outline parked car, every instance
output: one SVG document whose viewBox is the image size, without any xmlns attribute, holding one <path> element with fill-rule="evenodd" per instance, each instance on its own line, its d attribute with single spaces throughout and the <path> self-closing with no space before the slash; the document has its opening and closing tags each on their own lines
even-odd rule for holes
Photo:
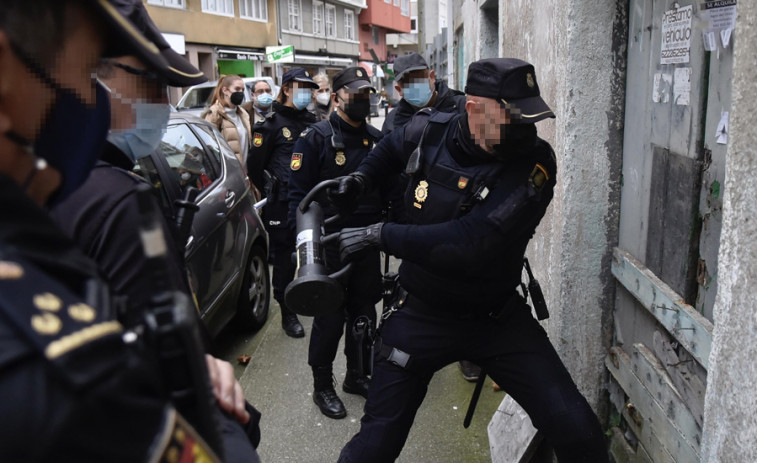
<svg viewBox="0 0 757 463">
<path fill-rule="evenodd" d="M 187 112 L 196 116 L 200 116 L 206 108 L 210 106 L 213 93 L 217 84 L 217 80 L 193 86 L 186 91 L 176 106 L 177 112 Z M 245 86 L 244 95 L 245 93 L 244 102 L 248 102 L 252 100 L 252 91 L 255 83 L 261 80 L 265 80 L 271 86 L 273 98 L 277 97 L 280 87 L 276 86 L 272 78 L 265 76 L 263 77 L 243 78 Z"/>
<path fill-rule="evenodd" d="M 183 197 L 186 190 L 192 186 L 200 191 L 194 203 L 199 207 L 194 216 L 190 234 L 186 240 L 185 253 L 190 284 L 202 317 L 213 336 L 232 320 L 241 327 L 253 330 L 263 326 L 268 316 L 270 300 L 270 284 L 268 264 L 268 235 L 254 206 L 255 202 L 247 176 L 233 152 L 216 128 L 202 119 L 186 113 L 172 113 L 160 146 L 152 155 L 139 161 L 136 171 L 158 189 L 162 208 L 169 221 L 176 221 L 178 208 L 175 202 Z"/>
</svg>

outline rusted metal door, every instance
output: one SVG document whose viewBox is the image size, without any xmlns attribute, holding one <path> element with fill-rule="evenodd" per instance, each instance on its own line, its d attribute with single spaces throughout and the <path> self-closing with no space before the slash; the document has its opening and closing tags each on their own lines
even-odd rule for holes
<svg viewBox="0 0 757 463">
<path fill-rule="evenodd" d="M 736 1 L 689 1 L 631 0 L 629 11 L 628 64 L 619 241 L 611 268 L 618 282 L 613 346 L 605 361 L 610 374 L 609 391 L 614 406 L 612 452 L 618 462 L 699 462 L 707 367 L 712 337 L 712 309 L 717 289 L 717 257 L 720 234 L 731 76 L 734 33 L 728 15 L 735 16 Z"/>
</svg>

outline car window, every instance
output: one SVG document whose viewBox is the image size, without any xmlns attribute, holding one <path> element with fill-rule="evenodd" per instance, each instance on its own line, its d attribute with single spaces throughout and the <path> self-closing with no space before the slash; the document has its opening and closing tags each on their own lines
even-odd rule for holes
<svg viewBox="0 0 757 463">
<path fill-rule="evenodd" d="M 155 187 L 159 195 L 162 209 L 168 212 L 169 216 L 172 209 L 170 199 L 163 183 L 159 175 L 153 159 L 150 157 L 145 157 L 138 160 L 137 164 L 134 168 L 133 171 L 142 177 Z"/>
<path fill-rule="evenodd" d="M 213 170 L 216 174 L 215 178 L 220 177 L 220 168 L 222 161 L 221 149 L 216 136 L 211 128 L 202 124 L 198 124 L 193 126 L 197 129 L 196 132 L 202 140 L 213 157 L 214 163 L 217 168 Z"/>
<path fill-rule="evenodd" d="M 163 154 L 171 170 L 175 175 L 183 194 L 186 187 L 194 187 L 201 191 L 208 187 L 217 177 L 211 162 L 208 158 L 199 140 L 186 124 L 176 124 L 168 127 L 160 146 Z"/>
<path fill-rule="evenodd" d="M 215 89 L 215 87 L 201 87 L 190 89 L 177 109 L 201 108 L 211 104 L 210 100 Z"/>
</svg>

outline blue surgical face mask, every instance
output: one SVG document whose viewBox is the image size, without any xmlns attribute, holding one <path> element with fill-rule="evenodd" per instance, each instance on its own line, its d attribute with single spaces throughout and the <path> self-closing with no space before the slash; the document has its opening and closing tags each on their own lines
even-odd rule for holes
<svg viewBox="0 0 757 463">
<path fill-rule="evenodd" d="M 259 107 L 263 108 L 267 108 L 271 106 L 273 99 L 272 95 L 268 93 L 264 93 L 262 94 L 261 94 L 256 97 L 257 101 Z"/>
<path fill-rule="evenodd" d="M 312 94 L 311 89 L 299 88 L 294 91 L 293 105 L 299 110 L 304 110 L 311 102 L 312 98 Z"/>
<path fill-rule="evenodd" d="M 420 82 L 410 82 L 407 86 L 403 86 L 403 97 L 407 102 L 416 107 L 424 107 L 430 99 L 433 93 L 428 81 L 422 81 Z"/>
<path fill-rule="evenodd" d="M 139 160 L 150 155 L 158 147 L 166 129 L 170 114 L 170 109 L 167 104 L 135 103 L 134 107 L 136 115 L 136 126 L 127 130 L 114 130 L 108 136 L 108 140 L 124 153 L 135 163 Z"/>
</svg>

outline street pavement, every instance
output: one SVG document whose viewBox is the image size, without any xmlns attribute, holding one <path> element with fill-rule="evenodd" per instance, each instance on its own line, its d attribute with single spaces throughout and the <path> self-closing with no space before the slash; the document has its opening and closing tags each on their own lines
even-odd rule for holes
<svg viewBox="0 0 757 463">
<path fill-rule="evenodd" d="M 261 428 L 262 438 L 258 451 L 263 463 L 303 462 L 324 463 L 335 462 L 343 446 L 358 431 L 364 402 L 362 397 L 345 393 L 340 389 L 346 369 L 342 340 L 334 366 L 337 392 L 346 405 L 348 416 L 340 420 L 330 419 L 321 414 L 312 399 L 313 382 L 311 370 L 307 363 L 307 354 L 312 318 L 300 317 L 306 331 L 306 337 L 295 339 L 286 336 L 281 327 L 279 305 L 272 300 L 269 320 L 262 330 L 253 336 L 236 335 L 222 333 L 226 347 L 221 355 L 236 365 L 238 376 L 247 398 L 262 414 Z M 504 396 L 504 392 L 494 391 L 491 379 L 487 380 L 470 427 L 463 429 L 463 420 L 475 385 L 462 379 L 458 364 L 453 364 L 439 371 L 431 381 L 426 398 L 416 417 L 415 422 L 398 462 L 413 463 L 478 463 L 491 462 L 487 431 L 487 426 Z M 245 367 L 236 362 L 236 357 L 243 354 L 251 355 L 251 360 Z M 372 124 L 380 128 L 384 121 L 382 117 L 371 120 Z"/>
</svg>

